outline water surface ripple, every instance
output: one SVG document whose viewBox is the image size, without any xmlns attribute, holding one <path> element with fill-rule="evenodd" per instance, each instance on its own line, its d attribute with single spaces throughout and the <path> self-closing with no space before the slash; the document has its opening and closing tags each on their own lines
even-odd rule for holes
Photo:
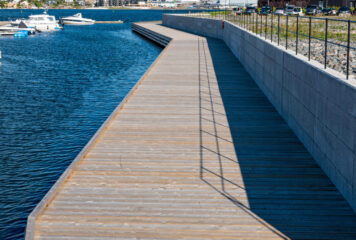
<svg viewBox="0 0 356 240">
<path fill-rule="evenodd" d="M 3 55 L 0 71 L 0 239 L 23 239 L 27 216 L 84 146 L 95 132 L 115 108 L 159 54 L 161 49 L 131 32 L 130 21 L 156 20 L 161 17 L 162 11 L 106 11 L 88 10 L 83 12 L 84 17 L 89 17 L 99 20 L 112 20 L 123 19 L 127 23 L 115 25 L 100 24 L 89 26 L 66 26 L 64 31 L 39 34 L 26 39 L 0 38 L 0 45 Z M 0 20 L 5 20 L 9 17 L 25 17 L 32 13 L 40 11 L 0 10 Z M 78 10 L 52 10 L 48 13 L 60 16 L 75 14 Z"/>
</svg>

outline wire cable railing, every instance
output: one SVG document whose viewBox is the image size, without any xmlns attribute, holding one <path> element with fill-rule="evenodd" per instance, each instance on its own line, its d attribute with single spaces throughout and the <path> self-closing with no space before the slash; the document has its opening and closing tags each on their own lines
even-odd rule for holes
<svg viewBox="0 0 356 240">
<path fill-rule="evenodd" d="M 352 73 L 356 73 L 356 21 L 341 19 L 330 17 L 324 18 L 318 17 L 266 14 L 237 14 L 228 9 L 214 11 L 190 13 L 189 16 L 218 19 L 230 22 L 242 28 L 252 32 L 260 36 L 266 40 L 268 40 L 295 52 L 296 55 L 303 55 L 307 57 L 308 61 L 315 60 L 322 64 L 325 69 L 328 68 L 344 73 L 347 80 Z"/>
</svg>

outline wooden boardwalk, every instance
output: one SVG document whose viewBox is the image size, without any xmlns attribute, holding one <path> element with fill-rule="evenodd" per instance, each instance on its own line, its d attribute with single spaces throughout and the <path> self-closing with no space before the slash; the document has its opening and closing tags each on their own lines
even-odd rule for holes
<svg viewBox="0 0 356 240">
<path fill-rule="evenodd" d="M 154 23 L 140 23 L 143 27 L 167 36 L 173 39 L 127 99 L 116 110 L 89 144 L 30 216 L 27 229 L 27 239 L 356 239 L 356 217 L 352 210 L 285 123 L 222 41 L 202 37 L 167 28 Z"/>
</svg>

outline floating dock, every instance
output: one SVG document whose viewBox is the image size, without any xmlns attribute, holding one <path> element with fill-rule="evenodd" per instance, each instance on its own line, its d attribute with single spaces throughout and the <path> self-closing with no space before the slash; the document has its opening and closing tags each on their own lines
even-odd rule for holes
<svg viewBox="0 0 356 240">
<path fill-rule="evenodd" d="M 241 65 L 222 41 L 203 37 L 165 27 L 157 23 L 138 23 L 133 25 L 133 29 L 154 41 L 159 39 L 159 44 L 167 45 L 155 62 L 108 119 L 31 214 L 28 220 L 26 239 L 339 239 L 356 239 L 356 217 L 353 211 Z"/>
<path fill-rule="evenodd" d="M 124 22 L 120 20 L 117 21 L 95 21 L 95 24 L 121 24 Z"/>
</svg>

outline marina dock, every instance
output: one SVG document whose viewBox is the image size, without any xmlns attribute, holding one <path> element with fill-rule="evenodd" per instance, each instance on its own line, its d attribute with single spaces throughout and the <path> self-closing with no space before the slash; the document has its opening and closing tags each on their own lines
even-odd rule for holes
<svg viewBox="0 0 356 240">
<path fill-rule="evenodd" d="M 156 22 L 133 23 L 133 30 L 157 43 L 166 47 L 141 79 L 111 115 L 44 198 L 29 216 L 26 232 L 26 239 L 256 239 L 356 239 L 356 216 L 351 208 L 246 71 L 241 64 L 221 40 L 203 37 L 163 26 Z"/>
<path fill-rule="evenodd" d="M 124 22 L 120 20 L 116 20 L 118 21 L 96 21 L 95 24 L 121 24 Z M 11 22 L 7 21 L 0 21 L 0 26 L 9 24 Z"/>
</svg>

